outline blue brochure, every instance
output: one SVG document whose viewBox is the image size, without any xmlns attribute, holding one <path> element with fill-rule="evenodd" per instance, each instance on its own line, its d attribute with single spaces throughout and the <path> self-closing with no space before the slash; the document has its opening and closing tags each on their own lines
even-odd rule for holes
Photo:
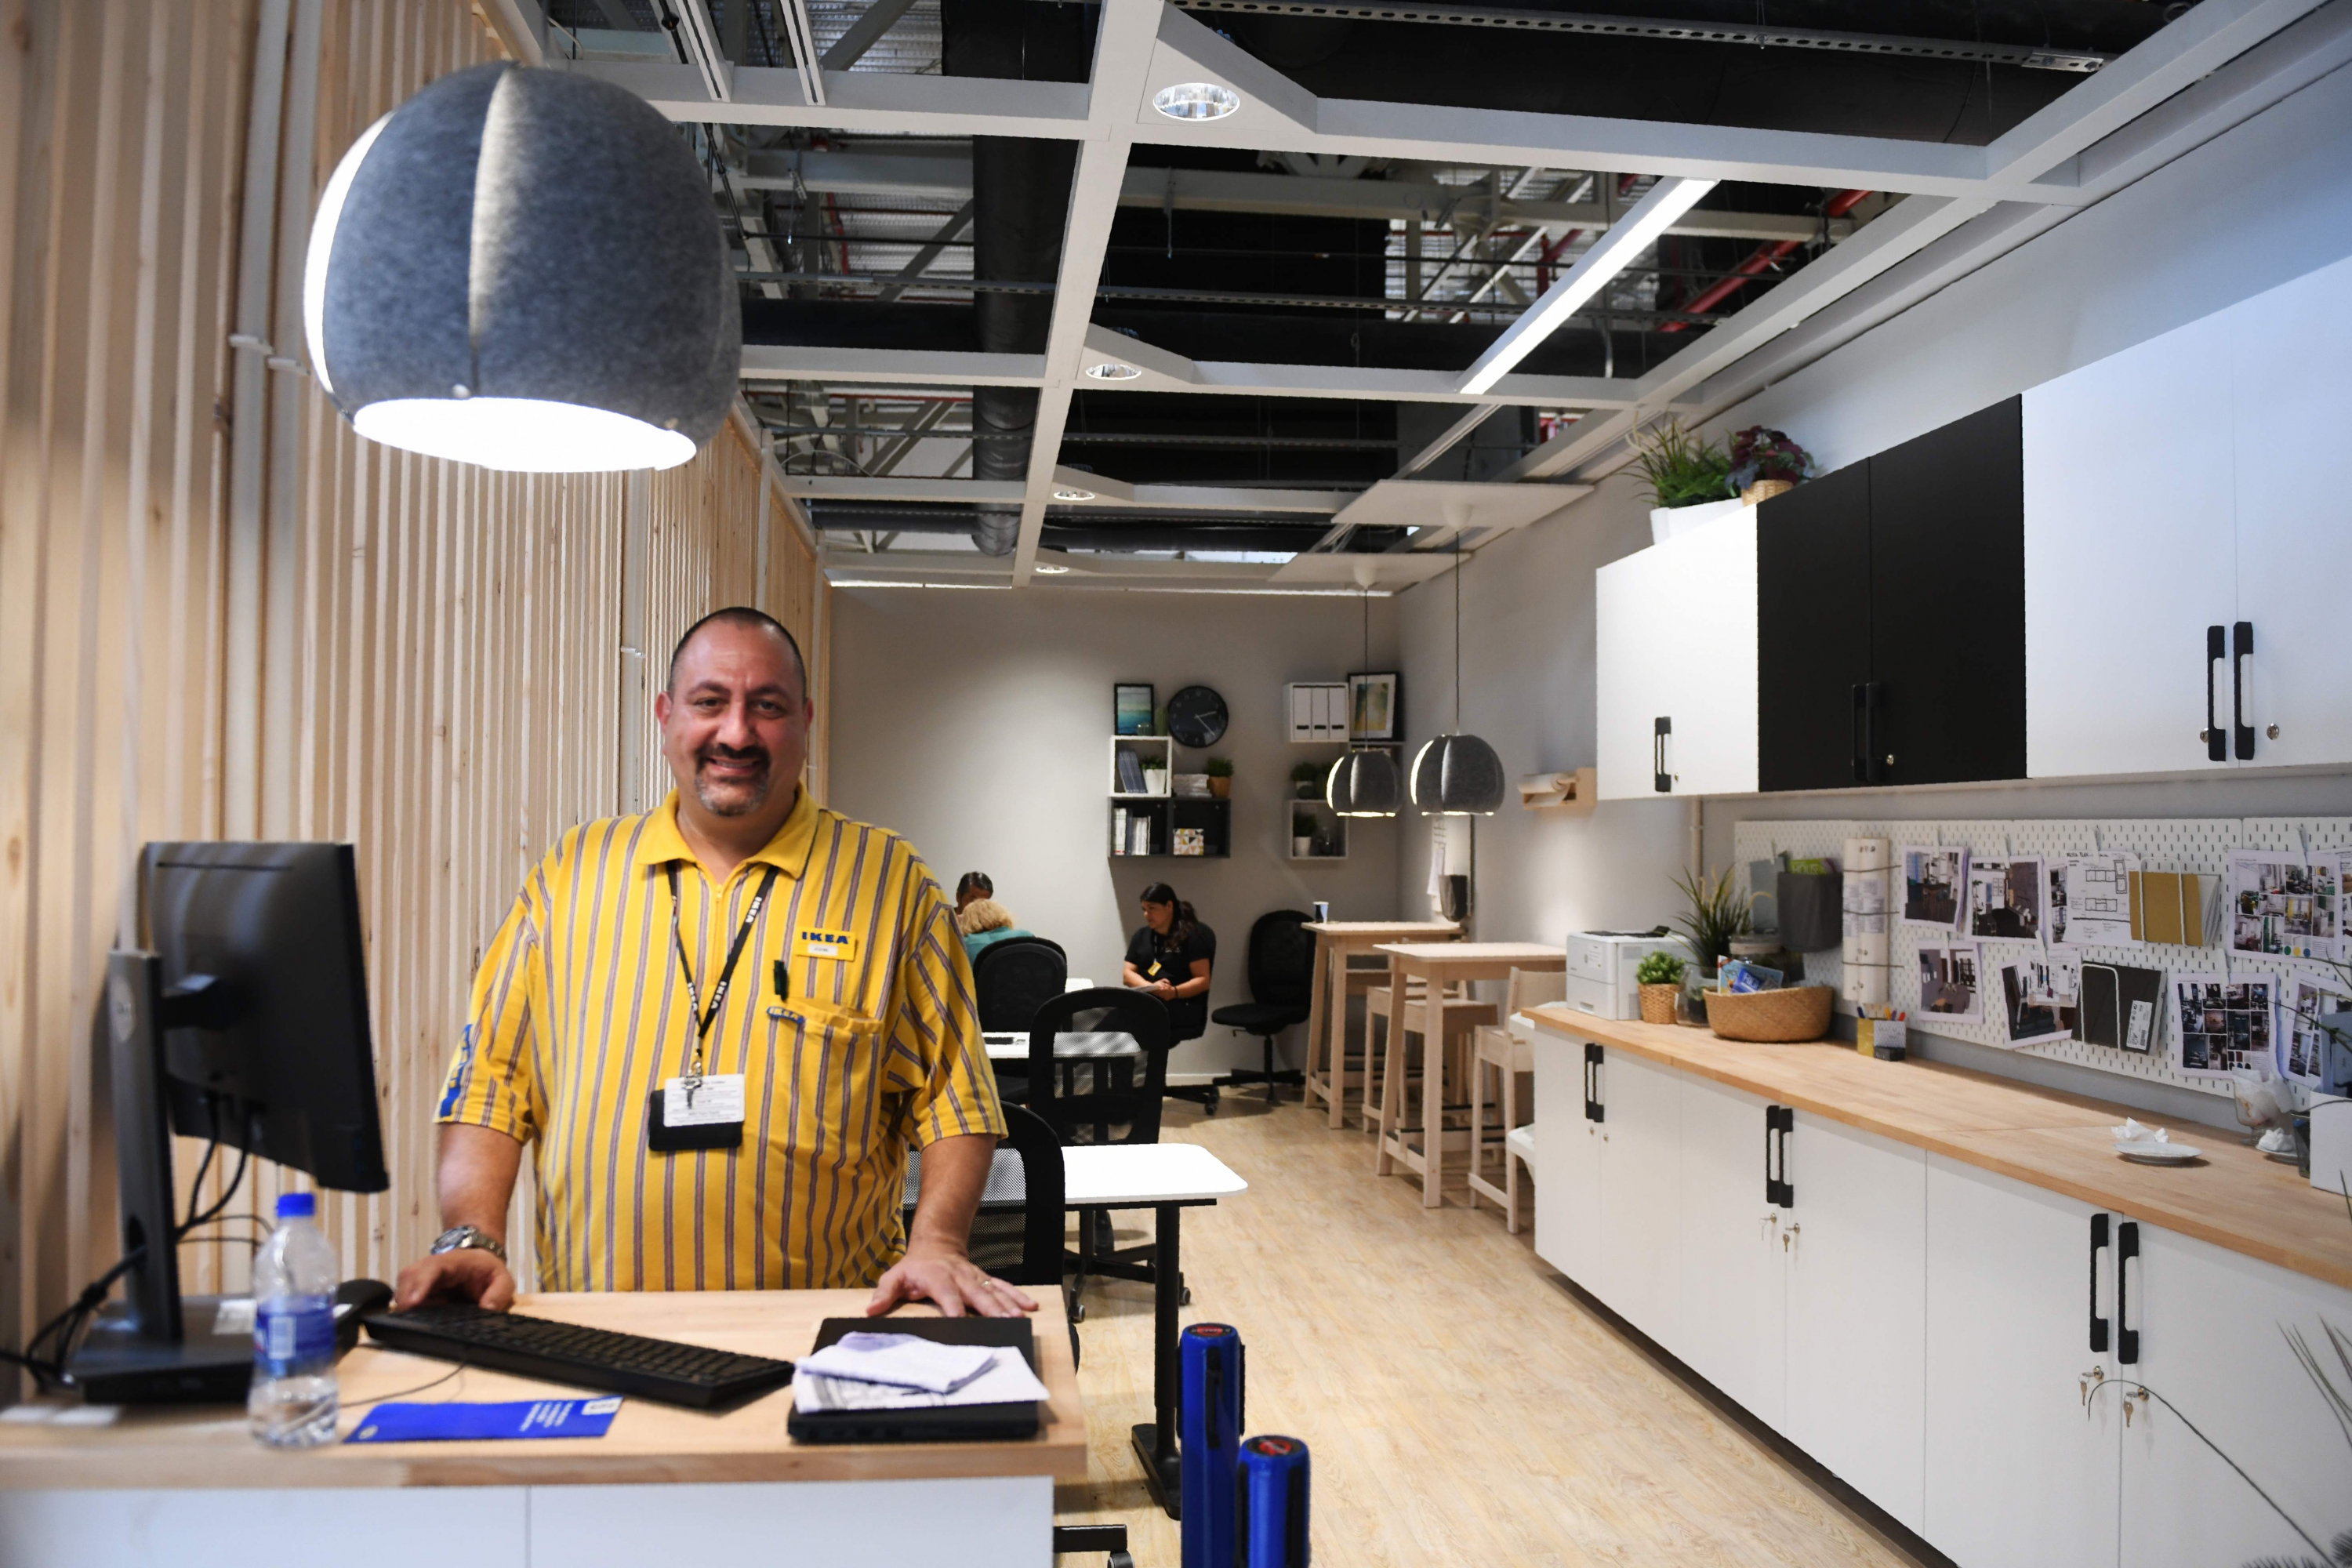
<svg viewBox="0 0 2352 1568">
<path fill-rule="evenodd" d="M 374 1407 L 345 1440 L 359 1443 L 539 1438 L 595 1437 L 604 1436 L 624 1400 L 618 1395 L 593 1398 L 484 1403 L 386 1403 Z"/>
</svg>

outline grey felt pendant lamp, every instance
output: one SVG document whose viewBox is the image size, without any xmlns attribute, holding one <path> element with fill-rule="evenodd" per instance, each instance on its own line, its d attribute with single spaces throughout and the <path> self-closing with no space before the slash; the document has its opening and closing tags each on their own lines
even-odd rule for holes
<svg viewBox="0 0 2352 1568">
<path fill-rule="evenodd" d="M 1413 761 L 1411 781 L 1412 802 L 1424 816 L 1479 816 L 1495 814 L 1503 801 L 1506 781 L 1498 755 L 1481 737 L 1456 731 L 1439 735 L 1424 744 Z M 1454 722 L 1460 722 L 1460 560 L 1458 556 L 1453 571 L 1454 608 Z"/>
<path fill-rule="evenodd" d="M 722 425 L 736 392 L 740 355 L 740 317 L 730 260 L 702 170 L 676 127 L 635 93 L 583 76 L 499 62 L 440 78 L 368 130 L 344 156 L 322 195 L 305 265 L 304 309 L 313 373 L 359 434 L 391 446 L 505 470 L 554 472 L 669 468 L 687 461 Z"/>
<path fill-rule="evenodd" d="M 1384 748 L 1350 748 L 1334 765 L 1327 780 L 1326 799 L 1337 816 L 1355 817 L 1394 817 L 1402 807 L 1403 790 L 1394 757 Z M 1364 665 L 1369 668 L 1369 587 L 1361 590 L 1364 621 Z"/>
</svg>

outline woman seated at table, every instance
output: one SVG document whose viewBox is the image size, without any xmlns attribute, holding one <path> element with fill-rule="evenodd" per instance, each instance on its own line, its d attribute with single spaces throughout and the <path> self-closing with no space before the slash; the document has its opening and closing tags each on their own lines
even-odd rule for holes
<svg viewBox="0 0 2352 1568">
<path fill-rule="evenodd" d="M 1216 940 L 1213 931 L 1197 920 L 1193 909 L 1166 883 L 1153 883 L 1144 889 L 1139 898 L 1145 923 L 1131 939 L 1123 968 L 1123 982 L 1128 986 L 1150 991 L 1167 1004 L 1173 1042 L 1199 1037 L 1205 1030 L 1207 1005 Z"/>
<path fill-rule="evenodd" d="M 1017 926 L 1011 910 L 990 898 L 982 897 L 967 903 L 955 918 L 970 961 L 976 962 L 982 951 L 1000 941 L 1034 935 L 1032 931 Z"/>
</svg>

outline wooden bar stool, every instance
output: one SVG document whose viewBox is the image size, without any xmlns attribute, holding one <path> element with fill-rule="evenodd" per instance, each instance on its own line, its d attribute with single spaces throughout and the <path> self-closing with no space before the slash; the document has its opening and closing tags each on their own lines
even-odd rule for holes
<svg viewBox="0 0 2352 1568">
<path fill-rule="evenodd" d="M 1448 1077 L 1459 1089 L 1469 1062 L 1471 1039 L 1478 1026 L 1496 1021 L 1497 1006 L 1460 995 L 1461 986 L 1446 986 L 1433 996 L 1427 989 L 1405 992 L 1402 1030 L 1391 1032 L 1384 1046 L 1374 1132 L 1376 1136 L 1375 1174 L 1387 1174 L 1392 1161 L 1418 1173 L 1442 1172 L 1448 1133 L 1444 1113 L 1466 1109 L 1466 1103 L 1447 1103 L 1444 1090 Z M 1409 1076 L 1408 1037 L 1418 1034 L 1422 1040 L 1421 1116 L 1409 1121 L 1403 1110 Z M 1372 1002 L 1383 1016 L 1395 1016 L 1392 993 L 1382 987 L 1371 993 Z M 1465 1146 L 1475 1147 L 1475 1133 L 1460 1129 Z"/>
<path fill-rule="evenodd" d="M 1332 1125 L 1339 1126 L 1349 1089 L 1360 1090 L 1360 1103 L 1368 1101 L 1367 1075 L 1370 1069 L 1369 1042 L 1372 1004 L 1366 1000 L 1364 1033 L 1351 1038 L 1348 1016 L 1350 1003 L 1387 984 L 1391 974 L 1385 958 L 1376 954 L 1377 963 L 1362 964 L 1361 954 L 1342 954 L 1340 964 L 1332 971 L 1327 984 L 1331 1016 L 1328 1028 L 1310 1023 L 1307 1105 L 1321 1098 L 1328 1108 Z"/>
<path fill-rule="evenodd" d="M 1517 1231 L 1519 1167 L 1506 1142 L 1514 1131 L 1532 1120 L 1532 1105 L 1517 1096 L 1518 1077 L 1533 1073 L 1532 1043 L 1513 1018 L 1531 1006 L 1565 1000 L 1565 973 L 1513 970 L 1503 1020 L 1498 1026 L 1481 1026 L 1475 1031 L 1469 1072 L 1470 1121 L 1475 1139 L 1467 1175 L 1473 1210 L 1482 1194 L 1502 1205 L 1508 1234 Z M 1488 1128 L 1485 1088 L 1490 1069 L 1498 1076 L 1497 1125 Z M 1501 1159 L 1501 1187 L 1486 1180 L 1484 1170 L 1489 1153 Z"/>
</svg>

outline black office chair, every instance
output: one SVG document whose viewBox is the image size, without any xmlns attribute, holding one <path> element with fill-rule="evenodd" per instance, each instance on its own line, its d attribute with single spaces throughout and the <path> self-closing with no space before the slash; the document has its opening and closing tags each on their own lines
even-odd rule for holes
<svg viewBox="0 0 2352 1568">
<path fill-rule="evenodd" d="M 1065 1144 L 1142 1144 L 1159 1142 L 1171 1031 L 1166 1005 L 1146 992 L 1124 987 L 1098 987 L 1058 995 L 1040 1008 L 1031 1026 L 1027 1104 L 1048 1123 Z M 1097 1228 L 1107 1229 L 1107 1210 L 1079 1210 L 1080 1250 L 1064 1261 L 1076 1267 L 1076 1289 L 1091 1273 L 1150 1282 L 1156 1279 L 1156 1248 L 1148 1245 L 1121 1251 L 1098 1245 Z M 1055 1036 L 1066 1032 L 1113 1032 L 1132 1035 L 1141 1050 L 1140 1058 L 1055 1058 Z M 1073 1315 L 1083 1317 L 1083 1303 L 1077 1303 Z"/>
<path fill-rule="evenodd" d="M 1263 914 L 1253 925 L 1249 938 L 1248 973 L 1252 1002 L 1223 1007 L 1213 1013 L 1211 1022 L 1262 1037 L 1268 1103 L 1276 1100 L 1274 1061 L 1274 1037 L 1285 1029 L 1309 1019 L 1316 938 L 1303 928 L 1313 917 L 1300 910 L 1284 910 Z"/>
<path fill-rule="evenodd" d="M 973 964 L 976 1003 L 982 1030 L 998 1034 L 1025 1031 L 1039 1006 L 1049 998 L 1061 994 L 1067 980 L 1067 960 L 1062 946 L 1049 940 L 1034 936 L 1006 939 L 982 949 Z"/>
</svg>

